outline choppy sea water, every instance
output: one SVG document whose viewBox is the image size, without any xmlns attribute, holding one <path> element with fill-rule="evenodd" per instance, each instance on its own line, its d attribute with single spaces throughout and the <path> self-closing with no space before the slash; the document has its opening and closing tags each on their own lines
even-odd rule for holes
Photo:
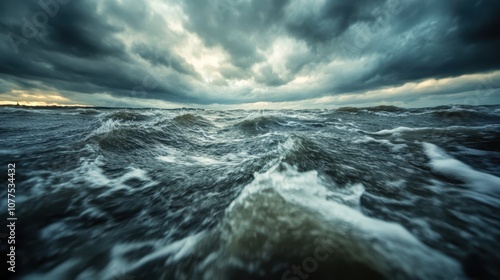
<svg viewBox="0 0 500 280">
<path fill-rule="evenodd" d="M 500 106 L 445 106 L 436 108 L 406 109 L 394 107 L 346 108 L 327 110 L 231 111 L 84 108 L 72 109 L 0 108 L 0 166 L 5 166 L 2 176 L 6 182 L 7 163 L 16 162 L 17 263 L 19 279 L 374 279 L 499 279 L 500 273 Z M 1 191 L 0 216 L 5 221 L 7 205 L 6 192 Z"/>
</svg>

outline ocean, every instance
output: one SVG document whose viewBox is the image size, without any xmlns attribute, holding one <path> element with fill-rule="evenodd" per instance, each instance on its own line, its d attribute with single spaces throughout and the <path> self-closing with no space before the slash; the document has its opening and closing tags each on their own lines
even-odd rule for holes
<svg viewBox="0 0 500 280">
<path fill-rule="evenodd" d="M 8 218 L 7 184 L 8 164 L 15 164 L 16 258 L 16 279 L 125 279 L 290 279 L 500 279 L 500 106 L 447 106 L 414 109 L 380 106 L 365 108 L 348 107 L 328 110 L 234 110 L 228 111 L 181 109 L 54 108 L 0 107 L 0 164 L 5 190 L 1 192 L 0 210 L 2 221 Z M 0 244 L 3 253 L 9 249 L 4 238 Z"/>
</svg>

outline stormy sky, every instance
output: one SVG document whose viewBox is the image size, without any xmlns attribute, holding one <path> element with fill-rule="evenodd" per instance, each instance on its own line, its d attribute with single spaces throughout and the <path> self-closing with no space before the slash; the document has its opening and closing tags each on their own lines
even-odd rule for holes
<svg viewBox="0 0 500 280">
<path fill-rule="evenodd" d="M 151 0 L 143 1 L 119 0 L 1 0 L 0 7 L 0 105 L 19 101 L 23 104 L 67 104 L 138 107 L 270 108 L 323 108 L 343 106 L 372 106 L 381 104 L 412 107 L 458 104 L 500 104 L 500 0 L 209 0 Z"/>
</svg>

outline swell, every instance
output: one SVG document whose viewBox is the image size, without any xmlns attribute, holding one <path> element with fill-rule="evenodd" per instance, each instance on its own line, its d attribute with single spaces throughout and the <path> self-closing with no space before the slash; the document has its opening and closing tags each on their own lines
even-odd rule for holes
<svg viewBox="0 0 500 280">
<path fill-rule="evenodd" d="M 102 123 L 100 127 L 95 130 L 87 137 L 86 142 L 97 143 L 101 149 L 106 151 L 123 152 L 140 149 L 144 150 L 153 149 L 155 145 L 159 144 L 164 145 L 172 145 L 176 146 L 188 143 L 182 133 L 174 128 L 170 127 L 160 126 L 157 127 L 150 124 L 141 123 L 137 124 L 125 123 L 113 120 L 107 120 Z"/>
<path fill-rule="evenodd" d="M 319 166 L 327 167 L 333 162 L 335 162 L 335 158 L 332 154 L 332 151 L 325 146 L 312 139 L 300 134 L 293 134 L 280 146 L 281 150 L 282 162 L 289 164 L 293 166 L 297 166 L 302 170 L 308 170 L 315 169 Z"/>
<path fill-rule="evenodd" d="M 205 133 L 215 127 L 209 120 L 199 115 L 187 114 L 183 114 L 172 117 L 167 114 L 159 113 L 154 114 L 150 113 L 146 114 L 132 111 L 119 111 L 108 114 L 103 117 L 98 117 L 99 125 L 85 140 L 97 143 L 103 150 L 121 152 L 139 149 L 152 149 L 156 146 L 170 146 L 178 148 L 188 148 L 194 145 L 198 145 L 202 137 L 207 135 Z"/>
<path fill-rule="evenodd" d="M 398 112 L 405 111 L 406 109 L 394 106 L 390 106 L 382 105 L 381 106 L 369 107 L 342 107 L 335 110 L 338 112 L 349 112 L 353 113 L 364 112 Z"/>
<path fill-rule="evenodd" d="M 213 125 L 210 121 L 203 117 L 202 116 L 190 114 L 188 113 L 189 114 L 185 114 L 179 115 L 173 118 L 173 122 L 179 125 L 187 127 L 212 127 Z"/>
<path fill-rule="evenodd" d="M 105 117 L 105 120 L 110 120 L 129 121 L 144 121 L 150 118 L 149 117 L 149 116 L 139 113 L 141 112 L 131 111 L 119 111 L 111 113 Z"/>
<path fill-rule="evenodd" d="M 463 122 L 472 122 L 476 121 L 481 122 L 487 122 L 498 123 L 499 117 L 498 113 L 487 107 L 459 106 L 459 107 L 452 106 L 454 107 L 442 108 L 436 108 L 424 111 L 425 113 L 430 114 L 434 117 L 442 121 Z"/>
<path fill-rule="evenodd" d="M 264 134 L 283 125 L 280 123 L 285 121 L 282 117 L 271 115 L 264 116 L 250 117 L 246 119 L 235 124 L 233 127 L 245 133 L 250 134 Z"/>
</svg>

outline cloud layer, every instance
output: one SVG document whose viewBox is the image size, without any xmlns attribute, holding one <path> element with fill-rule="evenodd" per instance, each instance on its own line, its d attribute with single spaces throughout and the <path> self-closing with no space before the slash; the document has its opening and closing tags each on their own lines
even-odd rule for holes
<svg viewBox="0 0 500 280">
<path fill-rule="evenodd" d="M 164 0 L 135 1 L 129 0 L 29 0 L 23 1 L 5 0 L 0 2 L 0 101 L 47 96 L 58 96 L 70 104 L 146 106 L 157 103 L 162 106 L 234 106 L 249 104 L 291 104 L 295 107 L 315 107 L 314 99 L 326 102 L 328 106 L 362 104 L 363 97 L 370 96 L 369 104 L 390 103 L 405 106 L 429 106 L 446 103 L 458 103 L 474 92 L 480 104 L 497 103 L 499 90 L 500 50 L 500 2 L 493 0 L 420 0 L 328 0 Z M 427 84 L 434 86 L 416 94 L 408 86 Z"/>
</svg>

